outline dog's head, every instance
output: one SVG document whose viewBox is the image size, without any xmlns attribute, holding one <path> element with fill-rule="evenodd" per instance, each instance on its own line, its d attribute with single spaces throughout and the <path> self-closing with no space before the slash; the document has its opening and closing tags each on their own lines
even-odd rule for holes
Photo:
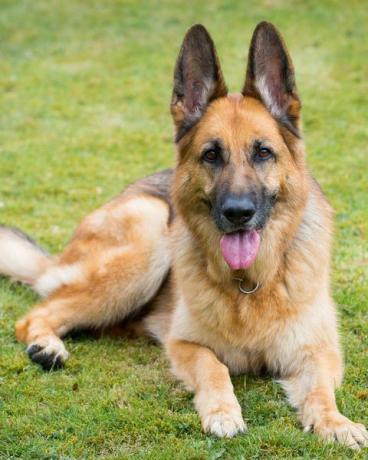
<svg viewBox="0 0 368 460">
<path fill-rule="evenodd" d="M 205 28 L 200 25 L 193 26 L 186 34 L 176 65 L 171 110 L 176 128 L 176 142 L 178 150 L 178 160 L 174 183 L 174 199 L 179 212 L 194 234 L 204 239 L 213 233 L 218 236 L 223 257 L 232 270 L 246 269 L 253 263 L 259 250 L 262 235 L 273 216 L 278 203 L 287 202 L 290 218 L 302 198 L 304 159 L 300 128 L 300 102 L 297 94 L 292 63 L 281 36 L 272 24 L 263 21 L 256 27 L 251 43 L 248 60 L 248 67 L 242 92 L 237 95 L 228 95 L 213 42 Z"/>
</svg>

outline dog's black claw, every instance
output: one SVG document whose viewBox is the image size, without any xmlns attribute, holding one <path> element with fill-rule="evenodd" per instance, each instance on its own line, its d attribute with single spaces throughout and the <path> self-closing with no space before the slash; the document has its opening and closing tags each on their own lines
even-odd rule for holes
<svg viewBox="0 0 368 460">
<path fill-rule="evenodd" d="M 61 358 L 54 353 L 46 353 L 43 348 L 39 345 L 33 344 L 26 350 L 29 356 L 32 361 L 40 365 L 43 369 L 48 371 L 61 368 L 64 364 Z"/>
</svg>

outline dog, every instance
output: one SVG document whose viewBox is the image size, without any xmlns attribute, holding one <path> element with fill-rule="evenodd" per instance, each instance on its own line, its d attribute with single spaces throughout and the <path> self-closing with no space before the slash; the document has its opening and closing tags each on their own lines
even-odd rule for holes
<svg viewBox="0 0 368 460">
<path fill-rule="evenodd" d="M 230 374 L 258 373 L 265 369 L 279 380 L 306 431 L 313 431 L 326 440 L 335 440 L 356 449 L 368 445 L 368 434 L 364 426 L 351 421 L 339 412 L 335 401 L 334 390 L 342 381 L 343 369 L 335 307 L 331 297 L 329 277 L 332 230 L 332 210 L 320 187 L 307 168 L 301 123 L 301 104 L 297 91 L 292 63 L 283 40 L 273 24 L 262 22 L 255 29 L 251 42 L 244 86 L 240 94 L 228 94 L 213 41 L 203 25 L 194 25 L 186 34 L 175 67 L 171 111 L 175 127 L 176 167 L 140 180 L 84 219 L 61 256 L 51 257 L 20 229 L 0 227 L 0 272 L 29 285 L 44 298 L 41 303 L 16 323 L 16 337 L 27 344 L 30 358 L 47 369 L 62 366 L 69 356 L 61 338 L 72 330 L 84 328 L 105 328 L 123 321 L 127 331 L 153 336 L 164 346 L 174 374 L 195 394 L 194 401 L 205 432 L 221 437 L 230 437 L 246 431 L 241 409 L 233 390 Z"/>
</svg>

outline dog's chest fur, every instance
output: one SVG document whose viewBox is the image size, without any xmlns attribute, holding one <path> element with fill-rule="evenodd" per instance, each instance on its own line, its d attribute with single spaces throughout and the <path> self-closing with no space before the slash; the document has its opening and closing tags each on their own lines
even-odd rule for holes
<svg viewBox="0 0 368 460">
<path fill-rule="evenodd" d="M 268 351 L 274 346 L 276 337 L 284 335 L 285 327 L 292 322 L 297 313 L 290 305 L 281 288 L 276 286 L 274 293 L 259 292 L 249 296 L 240 293 L 235 281 L 228 292 L 213 287 L 210 282 L 203 280 L 199 283 L 199 278 L 194 275 L 192 279 L 187 279 L 183 288 L 183 298 L 177 308 L 177 314 L 180 318 L 178 324 L 184 335 L 189 334 L 188 340 L 196 340 L 214 350 L 219 359 L 226 363 L 234 373 L 249 371 L 257 372 L 266 364 Z"/>
</svg>

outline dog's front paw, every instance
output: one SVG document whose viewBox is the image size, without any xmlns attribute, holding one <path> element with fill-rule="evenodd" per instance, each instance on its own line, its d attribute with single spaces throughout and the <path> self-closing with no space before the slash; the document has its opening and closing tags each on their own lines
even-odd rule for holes
<svg viewBox="0 0 368 460">
<path fill-rule="evenodd" d="M 222 410 L 218 410 L 211 413 L 204 417 L 202 421 L 202 425 L 205 432 L 215 435 L 219 437 L 225 437 L 230 438 L 240 433 L 245 432 L 247 428 L 241 414 L 238 410 L 228 410 L 224 409 Z"/>
<path fill-rule="evenodd" d="M 358 449 L 368 446 L 368 433 L 365 427 L 361 424 L 353 422 L 338 412 L 336 412 L 325 417 L 321 420 L 316 421 L 313 426 L 306 427 L 306 431 L 313 429 L 314 433 L 329 441 L 336 441 L 353 449 Z"/>
<path fill-rule="evenodd" d="M 31 360 L 41 365 L 44 370 L 51 370 L 59 368 L 63 366 L 65 361 L 69 358 L 69 354 L 64 345 L 61 339 L 55 336 L 47 336 L 30 344 L 27 348 L 27 353 Z"/>
</svg>

